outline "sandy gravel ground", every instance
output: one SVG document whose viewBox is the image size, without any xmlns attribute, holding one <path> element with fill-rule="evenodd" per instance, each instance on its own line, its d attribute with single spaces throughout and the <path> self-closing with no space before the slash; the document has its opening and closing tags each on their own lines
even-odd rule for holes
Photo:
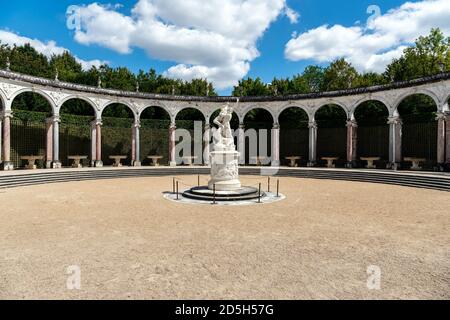
<svg viewBox="0 0 450 320">
<path fill-rule="evenodd" d="M 171 178 L 141 178 L 52 184 L 0 191 L 0 299 L 116 299 L 375 299 L 450 298 L 450 193 L 374 184 L 282 178 L 280 187 L 288 199 L 272 204 L 239 207 L 182 205 L 162 199 L 161 192 L 171 190 Z M 78 265 L 81 271 L 81 290 L 67 290 L 67 267 Z M 381 268 L 381 290 L 367 289 L 367 269 L 371 264 Z M 248 185 L 258 183 L 256 177 L 244 177 Z M 196 183 L 196 177 L 183 177 L 185 182 Z"/>
</svg>

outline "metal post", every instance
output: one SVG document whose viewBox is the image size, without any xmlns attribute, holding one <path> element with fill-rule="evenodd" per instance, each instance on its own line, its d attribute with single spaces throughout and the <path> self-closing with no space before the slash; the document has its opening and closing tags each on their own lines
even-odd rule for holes
<svg viewBox="0 0 450 320">
<path fill-rule="evenodd" d="M 279 178 L 277 181 L 277 197 L 279 197 Z"/>
<path fill-rule="evenodd" d="M 173 178 L 173 186 L 172 184 L 173 190 L 172 188 L 174 194 L 175 192 L 175 178 Z"/>
<path fill-rule="evenodd" d="M 216 204 L 216 186 L 217 185 L 213 184 L 213 204 Z"/>
<path fill-rule="evenodd" d="M 268 192 L 270 192 L 270 177 L 268 177 Z"/>
<path fill-rule="evenodd" d="M 261 183 L 259 183 L 259 192 L 258 203 L 261 203 Z"/>
<path fill-rule="evenodd" d="M 179 200 L 179 183 L 177 180 L 176 185 L 176 199 Z"/>
<path fill-rule="evenodd" d="M 200 175 L 198 175 L 198 187 L 200 187 Z"/>
</svg>

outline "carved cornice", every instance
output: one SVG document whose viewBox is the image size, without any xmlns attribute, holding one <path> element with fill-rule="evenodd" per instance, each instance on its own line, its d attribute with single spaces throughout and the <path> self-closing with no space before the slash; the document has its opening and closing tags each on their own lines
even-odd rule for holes
<svg viewBox="0 0 450 320">
<path fill-rule="evenodd" d="M 53 88 L 62 89 L 86 93 L 92 93 L 102 95 L 143 99 L 163 100 L 168 101 L 203 102 L 215 102 L 219 103 L 232 102 L 237 102 L 238 97 L 222 96 L 215 97 L 185 96 L 167 95 L 105 89 L 91 86 L 75 84 L 58 81 L 16 73 L 4 70 L 0 70 L 0 78 L 40 85 Z M 448 80 L 450 80 L 450 72 L 435 75 L 412 80 L 383 85 L 368 87 L 326 92 L 322 92 L 306 94 L 300 94 L 285 96 L 267 97 L 243 97 L 239 98 L 240 102 L 261 102 L 301 100 L 311 99 L 330 98 L 371 93 L 396 89 L 412 87 Z M 8 92 L 14 91 L 7 87 L 10 84 L 5 84 L 7 88 L 1 88 L 9 99 Z"/>
</svg>

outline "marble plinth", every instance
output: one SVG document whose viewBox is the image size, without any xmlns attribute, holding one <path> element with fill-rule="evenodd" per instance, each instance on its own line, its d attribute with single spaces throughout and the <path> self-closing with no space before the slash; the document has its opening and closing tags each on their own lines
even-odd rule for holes
<svg viewBox="0 0 450 320">
<path fill-rule="evenodd" d="M 208 189 L 213 190 L 215 184 L 215 191 L 233 191 L 237 190 L 241 188 L 241 183 L 239 180 L 238 165 L 239 167 L 238 159 L 239 161 L 239 152 L 234 150 L 228 151 L 214 151 L 210 153 L 211 173 L 211 179 L 208 184 Z"/>
</svg>

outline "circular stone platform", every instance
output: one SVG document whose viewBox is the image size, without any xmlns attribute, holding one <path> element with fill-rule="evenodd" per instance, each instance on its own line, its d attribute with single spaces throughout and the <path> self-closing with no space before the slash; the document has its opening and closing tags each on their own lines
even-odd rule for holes
<svg viewBox="0 0 450 320">
<path fill-rule="evenodd" d="M 259 199 L 259 193 L 256 188 L 244 187 L 240 191 L 242 194 L 240 196 L 238 191 L 234 191 L 235 195 L 230 195 L 230 192 L 223 192 L 216 191 L 216 205 L 238 206 L 242 206 L 264 204 L 276 202 L 283 200 L 286 198 L 283 194 L 277 194 L 270 192 L 261 192 L 261 199 Z M 165 199 L 185 204 L 196 204 L 211 205 L 215 203 L 211 192 L 207 187 L 196 187 L 177 194 L 172 192 L 167 192 L 163 193 Z"/>
<path fill-rule="evenodd" d="M 260 195 L 259 196 L 259 191 L 257 188 L 249 187 L 242 187 L 236 190 L 226 191 L 217 191 L 216 189 L 215 195 L 216 201 L 230 201 L 249 200 L 258 199 Z M 214 191 L 205 186 L 200 187 L 195 187 L 188 190 L 183 193 L 183 196 L 190 199 L 206 201 L 214 201 Z M 261 192 L 261 197 L 264 197 L 264 192 Z"/>
</svg>

